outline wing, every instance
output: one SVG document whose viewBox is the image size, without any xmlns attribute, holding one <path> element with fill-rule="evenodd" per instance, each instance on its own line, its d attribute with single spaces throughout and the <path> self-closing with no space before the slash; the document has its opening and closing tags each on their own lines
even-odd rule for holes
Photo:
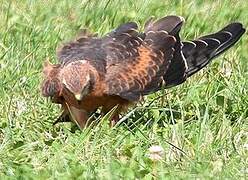
<svg viewBox="0 0 248 180">
<path fill-rule="evenodd" d="M 183 82 L 184 82 L 187 77 L 186 70 L 187 72 L 187 64 L 182 52 L 182 44 L 180 38 L 179 33 L 184 22 L 183 18 L 179 16 L 175 16 L 171 15 L 173 16 L 167 16 L 160 19 L 156 21 L 151 18 L 151 19 L 146 22 L 145 27 L 145 32 L 149 31 L 150 29 L 155 30 L 160 30 L 162 29 L 168 32 L 168 34 L 173 36 L 176 38 L 176 42 L 174 48 L 175 50 L 170 64 L 169 65 L 168 69 L 163 77 L 164 79 L 164 83 L 166 88 L 173 86 L 174 86 Z"/>
<path fill-rule="evenodd" d="M 102 45 L 102 39 L 97 37 L 94 35 L 88 32 L 87 30 L 83 29 L 75 40 L 65 44 L 60 48 L 58 49 L 57 54 L 59 63 L 63 65 L 67 64 L 74 61 L 83 60 L 87 60 L 94 67 L 95 67 L 98 72 L 104 74 L 106 71 L 106 61 L 107 55 Z"/>
<path fill-rule="evenodd" d="M 114 65 L 124 63 L 122 62 L 132 61 L 132 57 L 133 59 L 139 55 L 137 50 L 140 46 L 143 40 L 140 36 L 140 34 L 137 30 L 138 27 L 136 23 L 132 22 L 128 22 L 128 23 L 123 24 L 111 32 L 107 34 L 105 38 L 103 38 L 104 43 L 104 47 L 106 51 L 107 57 L 107 67 L 114 66 Z"/>
<path fill-rule="evenodd" d="M 160 87 L 163 82 L 163 77 L 173 56 L 175 41 L 177 40 L 162 29 L 156 30 L 148 30 L 145 35 L 137 32 L 137 25 L 131 21 L 131 23 L 127 23 L 121 26 L 107 36 L 104 43 L 107 54 L 107 73 L 105 78 L 105 82 L 107 86 L 106 94 L 111 95 L 117 95 L 130 101 L 135 101 L 140 99 L 144 95 L 156 91 Z"/>
</svg>

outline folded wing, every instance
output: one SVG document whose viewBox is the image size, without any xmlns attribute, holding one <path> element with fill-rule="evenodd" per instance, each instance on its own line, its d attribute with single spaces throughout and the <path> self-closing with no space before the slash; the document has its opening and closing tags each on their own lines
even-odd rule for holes
<svg viewBox="0 0 248 180">
<path fill-rule="evenodd" d="M 106 39 L 105 48 L 108 49 L 107 68 L 107 73 L 105 79 L 108 88 L 106 93 L 110 95 L 117 95 L 125 99 L 132 101 L 139 100 L 143 95 L 151 93 L 157 90 L 163 82 L 163 77 L 168 67 L 173 56 L 176 39 L 163 29 L 149 29 L 145 32 L 145 36 L 142 34 L 137 32 L 137 25 L 134 23 L 130 24 L 128 23 L 121 26 Z"/>
</svg>

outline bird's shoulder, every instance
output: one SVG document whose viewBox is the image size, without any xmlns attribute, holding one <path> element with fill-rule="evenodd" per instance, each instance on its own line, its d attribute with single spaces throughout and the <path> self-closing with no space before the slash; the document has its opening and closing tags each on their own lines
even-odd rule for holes
<svg viewBox="0 0 248 180">
<path fill-rule="evenodd" d="M 86 32 L 81 32 L 79 36 L 78 36 L 73 40 L 69 42 L 65 43 L 57 49 L 57 57 L 60 64 L 65 65 L 69 64 L 69 63 L 82 60 L 87 61 L 96 69 L 100 72 L 105 72 L 106 62 L 106 56 L 107 58 L 106 52 L 103 47 L 102 45 L 103 41 L 103 39 L 92 35 L 85 31 Z"/>
</svg>

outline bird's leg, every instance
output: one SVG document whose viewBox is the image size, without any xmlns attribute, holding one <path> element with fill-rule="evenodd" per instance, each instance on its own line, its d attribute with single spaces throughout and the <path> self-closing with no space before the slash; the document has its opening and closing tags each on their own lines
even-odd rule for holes
<svg viewBox="0 0 248 180">
<path fill-rule="evenodd" d="M 119 115 L 120 109 L 118 106 L 117 110 L 116 108 L 112 115 L 110 121 L 110 127 L 114 127 L 119 120 Z M 113 107 L 103 107 L 101 111 L 101 115 L 102 117 L 108 113 Z"/>
<path fill-rule="evenodd" d="M 61 105 L 62 114 L 58 117 L 58 119 L 52 124 L 55 125 L 60 122 L 70 122 L 71 120 L 70 113 L 69 113 L 67 105 L 62 101 L 58 104 L 62 104 Z M 57 100 L 56 103 L 58 102 Z"/>
<path fill-rule="evenodd" d="M 116 115 L 112 115 L 114 116 L 112 117 L 110 122 L 110 126 L 113 127 L 116 125 L 119 120 L 119 114 L 114 114 Z"/>
<path fill-rule="evenodd" d="M 68 112 L 64 111 L 63 111 L 61 115 L 60 115 L 58 119 L 57 117 L 57 119 L 54 123 L 53 121 L 53 125 L 56 125 L 57 123 L 64 122 L 71 122 L 71 120 Z"/>
<path fill-rule="evenodd" d="M 68 109 L 68 107 L 66 104 L 62 104 L 62 113 L 59 117 L 53 124 L 54 125 L 61 122 L 75 122 L 79 128 L 81 128 L 85 127 L 88 117 L 87 112 L 73 107 L 69 107 L 71 109 Z M 92 114 L 95 112 L 90 113 Z"/>
<path fill-rule="evenodd" d="M 83 129 L 87 124 L 88 117 L 88 113 L 84 110 L 80 109 L 78 109 L 72 106 L 68 106 L 68 109 L 70 113 L 72 120 L 77 124 L 80 129 Z"/>
</svg>

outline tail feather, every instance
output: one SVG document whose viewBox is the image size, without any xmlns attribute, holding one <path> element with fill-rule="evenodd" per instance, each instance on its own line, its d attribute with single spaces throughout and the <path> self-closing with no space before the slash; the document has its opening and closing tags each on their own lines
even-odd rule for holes
<svg viewBox="0 0 248 180">
<path fill-rule="evenodd" d="M 213 50 L 214 49 L 218 48 L 219 44 L 220 46 L 220 41 L 217 41 L 219 40 L 208 38 L 210 39 L 202 40 L 195 40 L 190 43 L 188 42 L 183 42 L 183 46 L 182 51 L 186 59 L 187 65 L 187 77 L 188 77 L 193 74 L 198 70 L 199 70 L 209 63 L 210 57 Z"/>
<path fill-rule="evenodd" d="M 182 51 L 186 59 L 188 67 L 187 73 L 187 77 L 189 77 L 204 67 L 214 58 L 220 55 L 228 49 L 238 41 L 245 31 L 245 30 L 240 23 L 232 23 L 227 26 L 218 32 L 216 33 L 201 37 L 198 39 L 191 42 L 197 45 L 194 48 L 191 44 L 183 42 L 183 46 Z M 195 43 L 199 41 L 204 42 L 208 46 L 202 46 L 202 43 L 199 44 Z"/>
<path fill-rule="evenodd" d="M 223 52 L 228 49 L 238 41 L 243 34 L 244 34 L 245 30 L 242 25 L 241 23 L 233 23 L 229 25 L 224 28 L 223 31 L 231 34 L 231 38 L 227 41 L 219 48 L 218 49 L 214 57 L 218 56 L 219 55 Z"/>
</svg>

